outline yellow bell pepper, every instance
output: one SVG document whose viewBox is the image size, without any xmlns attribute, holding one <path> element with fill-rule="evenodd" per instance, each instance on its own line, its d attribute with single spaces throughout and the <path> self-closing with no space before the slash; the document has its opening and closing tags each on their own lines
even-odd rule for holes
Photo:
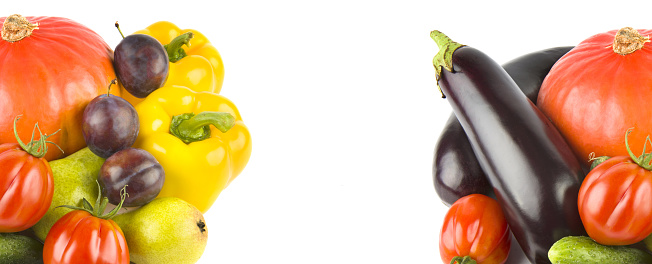
<svg viewBox="0 0 652 264">
<path fill-rule="evenodd" d="M 248 129 L 245 125 L 236 106 L 226 97 L 210 92 L 196 92 L 188 88 L 179 86 L 164 86 L 154 91 L 135 107 L 140 119 L 140 130 L 133 147 L 144 149 L 150 153 L 159 161 L 165 172 L 165 181 L 159 197 L 171 196 L 180 198 L 192 204 L 204 213 L 210 208 L 220 193 L 245 167 L 251 154 L 251 138 Z"/>
<path fill-rule="evenodd" d="M 198 31 L 191 29 L 181 29 L 173 23 L 166 21 L 159 21 L 151 25 L 144 29 L 134 32 L 133 34 L 145 34 L 153 37 L 163 44 L 168 52 L 168 56 L 170 60 L 168 77 L 164 86 L 178 85 L 188 87 L 196 91 L 207 91 L 215 93 L 219 93 L 223 84 L 224 74 L 224 66 L 221 56 L 218 51 L 208 40 L 203 34 Z M 140 103 L 143 99 L 135 97 L 123 90 L 123 97 L 133 105 Z"/>
</svg>

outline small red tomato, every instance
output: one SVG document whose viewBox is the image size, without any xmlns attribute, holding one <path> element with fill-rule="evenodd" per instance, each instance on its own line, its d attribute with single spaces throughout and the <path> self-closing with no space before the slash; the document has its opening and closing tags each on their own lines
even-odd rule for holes
<svg viewBox="0 0 652 264">
<path fill-rule="evenodd" d="M 67 208 L 76 209 L 61 217 L 52 227 L 45 238 L 43 249 L 43 258 L 44 264 L 64 264 L 73 263 L 96 264 L 130 264 L 129 252 L 123 232 L 117 224 L 111 219 L 121 207 L 126 195 L 123 187 L 122 200 L 109 214 L 101 215 L 108 203 L 108 198 L 99 196 L 94 208 L 85 198 L 83 203 L 84 207 L 62 206 Z"/>
<path fill-rule="evenodd" d="M 627 143 L 627 135 L 632 131 L 628 129 L 625 139 L 627 150 L 631 156 L 619 156 L 610 158 L 603 162 L 588 173 L 580 188 L 578 196 L 578 208 L 582 222 L 589 236 L 597 242 L 604 245 L 629 245 L 641 241 L 652 233 L 652 183 L 652 166 L 647 158 L 652 158 L 652 154 L 643 154 L 640 158 L 633 155 Z"/>
<path fill-rule="evenodd" d="M 0 232 L 16 232 L 25 230 L 36 224 L 49 209 L 52 199 L 54 188 L 52 172 L 48 162 L 43 158 L 47 151 L 46 142 L 47 136 L 42 135 L 38 141 L 34 141 L 24 144 L 16 134 L 17 143 L 7 143 L 0 145 Z M 19 118 L 14 119 L 14 130 L 16 122 Z"/>
<path fill-rule="evenodd" d="M 487 196 L 480 194 L 472 194 L 463 197 L 456 201 L 449 209 L 445 217 L 443 226 L 440 235 L 439 247 L 441 258 L 445 263 L 450 263 L 453 258 L 457 258 L 461 261 L 463 257 L 470 257 L 478 263 L 504 263 L 509 255 L 511 240 L 510 230 L 503 214 L 502 210 L 497 201 Z"/>
</svg>

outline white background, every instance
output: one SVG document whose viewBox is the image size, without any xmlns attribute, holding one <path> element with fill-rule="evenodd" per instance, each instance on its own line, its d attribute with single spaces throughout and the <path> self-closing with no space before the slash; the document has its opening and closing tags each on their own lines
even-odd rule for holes
<svg viewBox="0 0 652 264">
<path fill-rule="evenodd" d="M 437 240 L 446 208 L 438 199 L 433 187 L 431 173 L 433 150 L 438 136 L 451 110 L 446 100 L 440 98 L 431 61 L 438 49 L 429 36 L 430 30 L 439 29 L 456 41 L 481 49 L 501 63 L 526 53 L 555 46 L 574 45 L 593 34 L 623 27 L 652 28 L 649 8 L 630 1 L 602 3 L 595 2 L 547 1 L 537 3 L 484 1 L 376 1 L 366 0 L 297 1 L 278 0 L 274 1 L 190 1 L 141 3 L 137 1 L 107 1 L 100 3 L 88 1 L 3 1 L 1 17 L 16 13 L 28 16 L 37 15 L 68 17 L 97 31 L 112 48 L 122 39 L 113 24 L 118 20 L 126 35 L 159 20 L 168 20 L 183 28 L 194 28 L 205 34 L 221 53 L 227 70 L 222 93 L 236 103 L 253 137 L 253 152 L 247 168 L 222 194 L 206 215 L 209 233 L 208 245 L 200 263 L 440 263 Z"/>
</svg>

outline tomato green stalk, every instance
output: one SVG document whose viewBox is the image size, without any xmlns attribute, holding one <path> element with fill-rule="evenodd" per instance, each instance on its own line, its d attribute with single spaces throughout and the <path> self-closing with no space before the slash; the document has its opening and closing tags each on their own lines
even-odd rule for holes
<svg viewBox="0 0 652 264">
<path fill-rule="evenodd" d="M 168 44 L 164 45 L 164 47 L 168 54 L 169 60 L 172 64 L 176 62 L 187 56 L 186 52 L 182 48 L 183 45 L 190 46 L 190 41 L 194 36 L 192 32 L 187 32 L 180 35 L 175 38 Z"/>
<path fill-rule="evenodd" d="M 35 124 L 30 141 L 26 144 L 21 140 L 17 132 L 16 124 L 19 119 L 21 115 L 17 115 L 14 120 L 14 134 L 18 143 L 23 150 L 36 158 L 40 158 L 44 157 L 47 152 L 48 148 L 47 147 L 47 143 L 53 144 L 59 148 L 63 153 L 63 150 L 53 142 L 46 140 L 50 137 L 60 131 L 60 129 L 49 135 L 43 134 L 40 130 L 38 123 Z M 34 142 L 34 135 L 37 130 L 40 136 L 38 140 Z"/>
<path fill-rule="evenodd" d="M 638 165 L 643 168 L 647 170 L 652 171 L 652 152 L 650 153 L 646 153 L 646 147 L 648 142 L 652 143 L 649 136 L 646 137 L 646 140 L 644 144 L 643 149 L 641 156 L 637 156 L 632 152 L 628 143 L 628 139 L 627 138 L 633 129 L 634 128 L 631 128 L 627 130 L 625 137 L 625 143 L 627 151 L 631 159 Z"/>
<path fill-rule="evenodd" d="M 82 207 L 73 206 L 69 205 L 62 205 L 57 207 L 61 207 L 68 208 L 74 210 L 80 210 L 85 211 L 89 213 L 93 216 L 101 219 L 108 220 L 115 216 L 122 207 L 123 203 L 126 198 L 127 194 L 126 190 L 127 184 L 122 188 L 120 192 L 121 196 L 121 200 L 117 206 L 112 210 L 108 213 L 104 214 L 104 212 L 110 200 L 106 197 L 103 197 L 101 190 L 100 184 L 96 181 L 99 190 L 99 194 L 94 206 L 85 198 L 82 199 Z"/>
<path fill-rule="evenodd" d="M 452 258 L 450 263 L 448 264 L 456 264 L 454 263 L 461 264 L 476 264 L 478 263 L 469 256 L 462 257 L 458 256 L 453 258 Z"/>
<path fill-rule="evenodd" d="M 235 119 L 231 113 L 206 111 L 198 114 L 188 113 L 174 116 L 171 121 L 170 128 L 170 133 L 180 139 L 187 144 L 193 142 L 200 141 L 209 138 L 211 134 L 209 125 L 212 125 L 223 133 L 227 132 L 231 128 L 235 125 Z"/>
<path fill-rule="evenodd" d="M 593 170 L 596 167 L 602 163 L 610 158 L 609 156 L 605 156 L 595 157 L 595 153 L 593 151 L 589 156 L 589 162 L 591 162 L 591 167 L 590 165 L 589 171 Z"/>
</svg>

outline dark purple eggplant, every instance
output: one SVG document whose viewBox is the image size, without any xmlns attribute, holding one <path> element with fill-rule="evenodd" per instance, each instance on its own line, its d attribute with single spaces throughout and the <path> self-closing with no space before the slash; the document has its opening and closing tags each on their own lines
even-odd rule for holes
<svg viewBox="0 0 652 264">
<path fill-rule="evenodd" d="M 554 242 L 566 236 L 586 234 L 577 210 L 577 197 L 580 185 L 585 175 L 579 162 L 559 132 L 525 95 L 505 70 L 486 54 L 472 47 L 462 45 L 451 40 L 439 31 L 432 31 L 431 36 L 440 49 L 434 60 L 434 64 L 437 71 L 437 83 L 442 93 L 446 97 L 463 128 L 482 168 L 494 189 L 495 195 L 505 214 L 506 219 L 515 237 L 528 259 L 533 263 L 550 263 L 547 257 L 547 252 Z"/>
<path fill-rule="evenodd" d="M 434 186 L 437 193 L 442 202 L 449 207 L 461 197 L 475 193 L 483 194 L 495 198 L 492 187 L 481 168 L 477 160 L 466 135 L 456 116 L 452 113 L 444 127 L 437 142 L 434 153 L 432 173 Z M 546 75 L 557 60 L 573 48 L 572 46 L 551 48 L 527 54 L 512 60 L 503 65 L 504 69 L 516 83 L 523 93 L 531 100 L 536 103 L 539 89 Z"/>
</svg>

